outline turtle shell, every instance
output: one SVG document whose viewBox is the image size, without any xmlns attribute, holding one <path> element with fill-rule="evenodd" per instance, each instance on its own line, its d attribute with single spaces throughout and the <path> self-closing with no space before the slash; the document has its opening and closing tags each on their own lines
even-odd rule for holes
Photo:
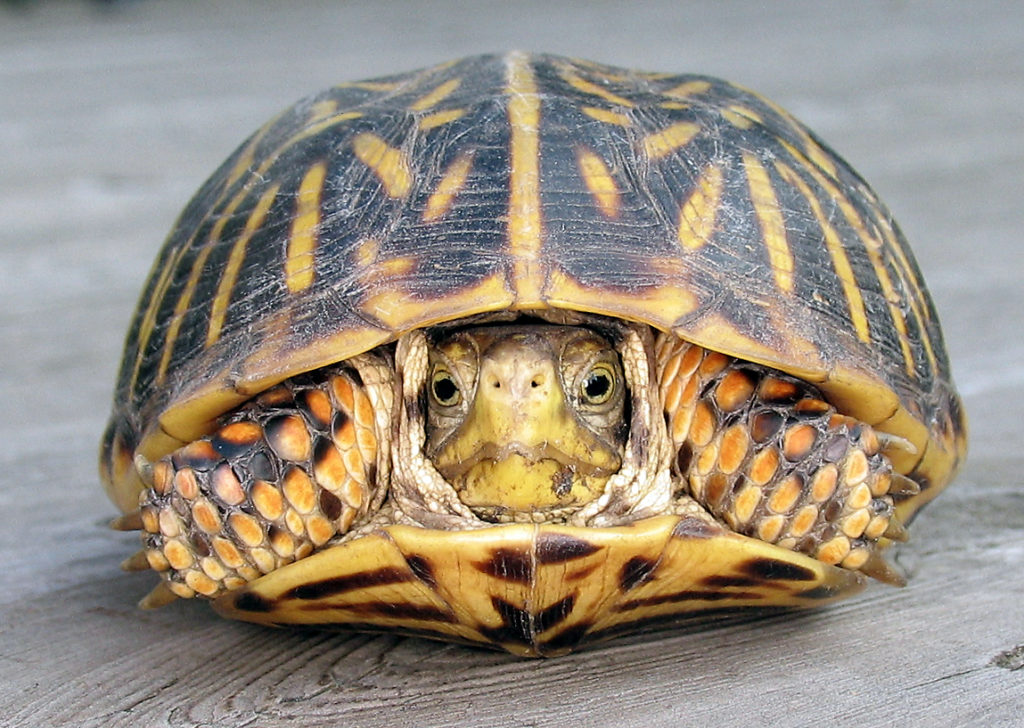
<svg viewBox="0 0 1024 728">
<path fill-rule="evenodd" d="M 151 461 L 210 431 L 220 415 L 277 382 L 390 342 L 407 331 L 486 312 L 572 309 L 638 321 L 723 353 L 768 365 L 816 383 L 837 408 L 913 445 L 893 455 L 895 468 L 922 483 L 922 494 L 900 506 L 904 519 L 948 482 L 965 450 L 965 428 L 936 313 L 911 251 L 887 209 L 852 168 L 789 114 L 757 94 L 711 77 L 637 72 L 553 56 L 513 53 L 469 58 L 406 74 L 340 85 L 296 103 L 245 141 L 189 201 L 155 262 L 130 329 L 100 464 L 111 496 L 125 511 L 134 508 L 141 485 L 130 462 L 137 452 Z"/>
</svg>

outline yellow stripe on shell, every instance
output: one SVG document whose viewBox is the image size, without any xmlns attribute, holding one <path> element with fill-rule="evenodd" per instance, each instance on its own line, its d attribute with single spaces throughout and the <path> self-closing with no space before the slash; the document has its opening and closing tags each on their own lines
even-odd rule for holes
<svg viewBox="0 0 1024 728">
<path fill-rule="evenodd" d="M 310 122 L 314 122 L 335 114 L 338 108 L 338 102 L 333 99 L 326 99 L 317 102 L 312 105 L 310 109 Z"/>
<path fill-rule="evenodd" d="M 787 111 L 771 100 L 758 93 L 742 87 L 733 85 L 738 89 L 747 94 L 752 95 L 778 114 L 798 136 L 802 142 L 805 156 L 833 179 L 838 181 L 838 173 L 834 163 L 827 153 L 811 136 L 803 126 L 790 115 Z"/>
<path fill-rule="evenodd" d="M 900 307 L 900 298 L 893 285 L 881 253 L 882 243 L 869 232 L 860 216 L 848 198 L 839 189 L 834 182 L 809 161 L 800 151 L 783 141 L 783 145 L 826 192 L 831 199 L 835 200 L 845 219 L 861 240 L 864 246 L 881 285 L 894 325 L 897 330 L 907 373 L 912 377 L 916 375 L 914 359 L 909 343 L 909 336 L 905 318 Z"/>
<path fill-rule="evenodd" d="M 650 134 L 644 140 L 644 145 L 647 156 L 653 160 L 661 159 L 687 144 L 700 132 L 701 128 L 698 124 L 690 122 L 680 122 L 669 126 L 661 131 Z"/>
<path fill-rule="evenodd" d="M 460 154 L 446 169 L 434 192 L 429 197 L 423 215 L 424 222 L 432 222 L 446 214 L 451 207 L 457 195 L 464 187 L 473 163 L 473 151 Z"/>
<path fill-rule="evenodd" d="M 452 109 L 441 111 L 426 115 L 419 119 L 418 126 L 421 131 L 427 131 L 432 129 L 452 122 L 462 117 L 465 113 L 465 109 Z"/>
<path fill-rule="evenodd" d="M 761 117 L 749 108 L 737 105 L 734 105 L 722 110 L 723 117 L 733 125 L 741 129 L 750 129 L 756 124 L 764 123 Z"/>
<path fill-rule="evenodd" d="M 190 305 L 201 275 L 205 267 L 207 258 L 214 247 L 212 243 L 201 249 L 194 262 L 184 289 L 177 301 L 164 343 L 156 378 L 157 385 L 163 384 L 176 340 L 179 334 L 181 325 Z"/>
<path fill-rule="evenodd" d="M 521 306 L 530 307 L 542 302 L 541 282 L 545 274 L 539 267 L 539 257 L 542 244 L 540 206 L 539 142 L 540 102 L 532 69 L 527 56 L 520 53 L 511 53 L 507 58 L 507 76 L 508 112 L 511 136 L 510 156 L 509 246 L 514 262 L 513 280 L 516 287 L 516 302 Z"/>
<path fill-rule="evenodd" d="M 693 293 L 678 285 L 650 286 L 619 292 L 609 289 L 596 294 L 593 288 L 585 286 L 561 270 L 556 269 L 551 273 L 547 303 L 552 307 L 608 315 L 618 316 L 646 322 L 666 328 L 696 309 L 699 302 Z M 678 271 L 667 270 L 675 263 L 678 269 L 678 261 L 666 261 L 666 277 L 673 279 Z M 658 320 L 651 320 L 655 313 Z"/>
<path fill-rule="evenodd" d="M 681 206 L 678 238 L 681 245 L 688 250 L 697 250 L 707 243 L 714 231 L 723 188 L 724 176 L 720 167 L 712 163 L 704 171 L 698 179 L 694 190 Z"/>
<path fill-rule="evenodd" d="M 287 254 L 284 265 L 286 285 L 292 293 L 304 290 L 312 284 L 314 277 L 314 263 L 313 252 L 317 244 L 321 214 L 321 200 L 327 165 L 326 162 L 318 162 L 309 168 L 301 181 L 296 198 L 296 208 L 288 241 Z"/>
<path fill-rule="evenodd" d="M 722 116 L 732 125 L 740 129 L 749 129 L 753 126 L 753 122 L 749 119 L 731 109 L 723 109 L 721 112 Z"/>
<path fill-rule="evenodd" d="M 396 198 L 405 197 L 410 191 L 412 184 L 411 166 L 405 152 L 389 145 L 380 137 L 369 132 L 363 132 L 355 136 L 352 141 L 354 151 L 358 159 L 373 171 L 380 181 L 389 197 Z"/>
<path fill-rule="evenodd" d="M 435 106 L 456 90 L 461 85 L 461 78 L 453 78 L 441 84 L 427 94 L 411 104 L 409 108 L 414 111 L 424 111 Z"/>
<path fill-rule="evenodd" d="M 136 359 L 129 389 L 133 389 L 137 380 L 144 352 L 155 325 L 155 317 L 170 285 L 170 274 L 175 270 L 187 251 L 191 249 L 195 233 L 202 228 L 201 224 L 196 226 L 192 237 L 179 247 L 167 260 L 141 322 Z M 256 146 L 273 125 L 272 121 L 263 126 L 250 141 L 225 182 L 219 197 L 203 218 L 204 222 L 219 208 L 231 186 L 250 168 Z M 214 241 L 218 240 L 225 224 L 248 193 L 244 187 L 231 201 L 226 208 L 218 213 L 218 218 L 208 237 L 208 246 Z M 158 383 L 163 380 L 174 343 L 180 329 L 180 318 L 175 318 L 171 323 L 164 343 L 157 375 Z M 184 312 L 194 292 L 195 282 L 190 287 L 187 283 L 183 296 L 188 298 L 182 306 L 182 296 L 176 304 L 175 313 Z M 198 256 L 204 263 L 209 251 L 208 247 Z M 194 264 L 189 279 L 201 272 Z"/>
<path fill-rule="evenodd" d="M 363 117 L 363 112 L 347 111 L 313 122 L 289 139 L 270 157 L 259 167 L 261 171 L 266 170 L 285 151 L 297 143 L 326 129 L 349 120 Z"/>
<path fill-rule="evenodd" d="M 336 85 L 335 88 L 341 89 L 344 88 L 355 88 L 365 90 L 383 92 L 392 91 L 398 89 L 402 83 L 398 82 L 381 82 L 364 81 L 360 82 L 347 82 Z"/>
<path fill-rule="evenodd" d="M 266 135 L 274 126 L 283 114 L 282 113 L 264 125 L 250 140 L 229 174 L 224 183 L 222 197 L 213 207 L 214 210 L 223 199 L 223 195 L 251 168 L 254 161 L 256 148 Z"/>
<path fill-rule="evenodd" d="M 786 293 L 792 293 L 794 286 L 793 270 L 794 262 L 786 234 L 785 224 L 773 186 L 767 171 L 756 156 L 744 151 L 743 156 L 751 197 L 767 251 L 775 282 L 779 289 Z"/>
<path fill-rule="evenodd" d="M 595 120 L 623 127 L 627 127 L 631 124 L 631 120 L 627 115 L 613 111 L 585 105 L 582 109 L 583 113 Z"/>
<path fill-rule="evenodd" d="M 680 99 L 704 93 L 710 89 L 711 85 L 709 82 L 701 80 L 690 80 L 662 92 L 662 95 Z"/>
<path fill-rule="evenodd" d="M 649 81 L 658 81 L 676 77 L 678 74 L 674 72 L 655 72 L 642 71 L 634 73 L 635 75 Z"/>
<path fill-rule="evenodd" d="M 395 285 L 395 279 L 408 275 L 417 262 L 409 257 L 379 263 L 371 274 L 364 278 L 368 290 L 383 289 L 366 297 L 359 308 L 393 331 L 405 331 L 443 321 L 455 310 L 460 311 L 463 316 L 510 308 L 514 300 L 506 285 L 504 276 L 500 274 L 491 275 L 475 285 L 459 290 L 448 292 L 436 299 L 415 298 L 415 305 L 411 307 L 409 293 Z"/>
<path fill-rule="evenodd" d="M 140 323 L 136 346 L 136 357 L 129 386 L 130 390 L 134 388 L 141 370 L 141 366 L 147 346 L 155 325 L 156 312 L 166 293 L 171 273 L 176 267 L 187 246 L 182 246 L 167 258 L 159 274 L 146 310 Z"/>
<path fill-rule="evenodd" d="M 209 347 L 219 339 L 226 313 L 245 254 L 246 248 L 252 236 L 262 225 L 266 215 L 276 196 L 280 185 L 274 185 L 263 193 L 246 222 L 242 232 L 233 245 L 221 276 L 220 282 L 211 306 L 210 319 L 205 345 Z"/>
<path fill-rule="evenodd" d="M 295 144 L 328 128 L 345 121 L 361 117 L 363 113 L 350 111 L 327 117 L 308 126 L 279 147 L 252 171 L 252 166 L 256 148 L 261 140 L 274 125 L 278 117 L 264 125 L 249 142 L 223 184 L 220 196 L 210 207 L 202 222 L 215 213 L 218 217 L 218 226 L 222 228 L 234 207 L 230 205 L 224 210 L 219 209 L 228 191 L 250 169 L 255 177 L 262 176 L 284 152 Z M 133 389 L 137 382 L 145 349 L 154 328 L 156 314 L 170 285 L 170 276 L 184 255 L 191 247 L 193 240 L 189 239 L 170 257 L 162 270 L 140 325 L 136 360 L 128 388 Z M 311 121 L 326 112 L 330 102 L 322 102 L 314 111 Z M 246 190 L 235 197 L 236 203 L 245 198 Z M 203 227 L 201 223 L 194 227 L 197 231 Z M 166 343 L 162 359 L 167 356 Z"/>
<path fill-rule="evenodd" d="M 574 73 L 567 67 L 563 67 L 560 72 L 563 79 L 571 86 L 577 90 L 589 95 L 599 97 L 611 103 L 628 108 L 632 108 L 635 104 L 630 100 L 618 95 L 600 85 L 581 77 Z"/>
<path fill-rule="evenodd" d="M 925 294 L 902 247 L 896 239 L 894 232 L 886 220 L 881 220 L 881 227 L 889 250 L 893 252 L 898 263 L 897 268 L 913 293 L 908 297 L 912 312 L 918 324 L 921 339 L 932 371 L 937 371 L 937 360 L 927 326 L 928 316 L 924 310 L 922 303 L 925 299 Z"/>
<path fill-rule="evenodd" d="M 379 253 L 379 241 L 373 238 L 366 238 L 359 243 L 356 252 L 356 257 L 357 269 L 367 269 L 376 262 L 377 256 Z"/>
<path fill-rule="evenodd" d="M 593 151 L 580 145 L 576 151 L 577 163 L 585 183 L 602 214 L 607 218 L 615 218 L 619 216 L 620 196 L 619 191 L 610 171 L 603 160 Z"/>
<path fill-rule="evenodd" d="M 807 201 L 823 233 L 824 241 L 832 259 L 835 270 L 843 289 L 849 313 L 858 337 L 863 343 L 870 344 L 871 340 L 869 326 L 862 295 L 840 237 L 826 216 L 816 195 L 794 170 L 780 161 L 775 161 L 775 167 L 791 186 L 795 186 Z"/>
<path fill-rule="evenodd" d="M 855 228 L 860 236 L 870 239 L 871 243 L 865 242 L 865 247 L 870 261 L 880 282 L 883 292 L 890 311 L 890 315 L 897 332 L 907 374 L 912 377 L 916 377 L 916 368 L 913 353 L 909 343 L 909 333 L 904 315 L 899 304 L 900 298 L 895 289 L 879 250 L 879 243 L 862 230 Z M 851 207 L 850 212 L 855 214 Z"/>
</svg>

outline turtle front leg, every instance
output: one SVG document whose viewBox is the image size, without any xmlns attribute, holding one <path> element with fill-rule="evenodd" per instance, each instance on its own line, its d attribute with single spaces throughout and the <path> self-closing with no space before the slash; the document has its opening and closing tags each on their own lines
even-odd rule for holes
<svg viewBox="0 0 1024 728">
<path fill-rule="evenodd" d="M 884 539 L 906 540 L 906 533 L 895 514 L 893 497 L 917 492 L 917 484 L 894 472 L 882 449 L 879 435 L 866 424 L 838 413 L 812 385 L 766 367 L 712 352 L 664 333 L 656 344 L 660 389 L 670 436 L 677 453 L 674 466 L 689 495 L 735 531 L 851 569 L 858 570 L 884 582 L 900 585 L 905 581 L 879 554 Z"/>
<path fill-rule="evenodd" d="M 378 357 L 365 355 L 337 366 L 297 377 L 265 392 L 225 418 L 215 432 L 185 446 L 149 466 L 142 464 L 151 485 L 139 498 L 144 550 L 125 563 L 127 568 L 148 566 L 160 573 L 165 582 L 143 601 L 143 606 L 158 606 L 172 595 L 214 597 L 306 556 L 345 533 L 379 505 L 385 494 L 389 466 L 388 437 L 393 397 L 389 364 Z"/>
</svg>

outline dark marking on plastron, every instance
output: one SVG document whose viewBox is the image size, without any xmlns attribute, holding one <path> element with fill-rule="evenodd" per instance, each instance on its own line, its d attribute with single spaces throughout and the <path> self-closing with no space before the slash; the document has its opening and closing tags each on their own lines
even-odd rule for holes
<svg viewBox="0 0 1024 728">
<path fill-rule="evenodd" d="M 537 538 L 535 551 L 537 562 L 543 564 L 561 563 L 588 556 L 597 551 L 601 548 L 590 542 L 561 533 L 554 533 L 542 532 Z"/>
<path fill-rule="evenodd" d="M 285 593 L 284 597 L 305 600 L 319 599 L 334 596 L 352 590 L 412 581 L 413 575 L 408 571 L 391 567 L 384 567 L 376 570 L 360 572 L 346 576 L 327 579 L 297 586 Z"/>
<path fill-rule="evenodd" d="M 263 613 L 267 613 L 273 610 L 273 603 L 259 595 L 253 592 L 246 591 L 239 594 L 234 598 L 233 603 L 234 608 L 241 611 Z"/>
<path fill-rule="evenodd" d="M 492 558 L 488 561 L 475 563 L 476 568 L 481 572 L 503 580 L 521 583 L 529 583 L 533 577 L 533 566 L 530 554 L 523 549 L 505 548 L 497 548 L 492 553 Z"/>
<path fill-rule="evenodd" d="M 411 554 L 404 557 L 412 573 L 421 581 L 432 589 L 436 589 L 437 583 L 431 564 L 427 558 L 415 554 Z"/>
<path fill-rule="evenodd" d="M 637 556 L 632 558 L 623 565 L 620 575 L 619 584 L 622 591 L 627 592 L 639 585 L 648 581 L 657 567 L 657 561 L 656 561 Z"/>
<path fill-rule="evenodd" d="M 593 623 L 589 622 L 579 623 L 560 632 L 545 641 L 538 644 L 538 650 L 541 654 L 572 649 L 578 645 L 593 627 Z"/>
<path fill-rule="evenodd" d="M 793 581 L 813 581 L 818 577 L 812 570 L 798 565 L 767 558 L 756 558 L 748 561 L 742 565 L 741 569 L 745 574 L 768 581 L 778 580 Z"/>
<path fill-rule="evenodd" d="M 531 645 L 534 640 L 534 634 L 532 628 L 532 622 L 529 612 L 497 597 L 492 597 L 491 601 L 494 608 L 502 620 L 502 625 L 498 627 L 491 627 L 483 625 L 478 626 L 479 632 L 487 638 L 498 643 L 509 643 Z"/>
<path fill-rule="evenodd" d="M 572 594 L 553 604 L 543 609 L 534 616 L 534 633 L 538 634 L 542 633 L 555 626 L 566 619 L 571 613 L 575 604 L 575 595 Z"/>
<path fill-rule="evenodd" d="M 629 611 L 643 607 L 690 602 L 708 602 L 723 601 L 732 599 L 739 600 L 755 600 L 764 599 L 766 595 L 756 592 L 745 592 L 741 591 L 733 592 L 697 590 L 686 590 L 677 593 L 667 594 L 632 600 L 623 603 L 615 607 L 616 611 Z"/>
</svg>

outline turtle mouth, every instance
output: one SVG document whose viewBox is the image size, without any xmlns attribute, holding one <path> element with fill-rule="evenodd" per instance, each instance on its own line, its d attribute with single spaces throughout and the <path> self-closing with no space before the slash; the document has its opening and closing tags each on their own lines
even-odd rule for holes
<svg viewBox="0 0 1024 728">
<path fill-rule="evenodd" d="M 578 508 L 599 496 L 611 476 L 617 471 L 619 464 L 617 458 L 613 467 L 602 467 L 570 455 L 549 443 L 533 446 L 513 442 L 501 445 L 487 443 L 476 449 L 471 455 L 460 460 L 437 466 L 440 473 L 453 488 L 462 502 L 487 520 L 493 520 L 486 515 L 546 513 L 553 510 Z"/>
<path fill-rule="evenodd" d="M 535 465 L 547 461 L 556 463 L 564 469 L 585 476 L 609 477 L 617 471 L 618 467 L 604 467 L 580 459 L 569 454 L 549 443 L 533 446 L 516 441 L 507 444 L 485 443 L 470 455 L 459 460 L 436 466 L 439 472 L 451 483 L 465 478 L 467 473 L 483 463 L 490 463 L 494 466 L 498 466 L 517 457 L 523 461 Z"/>
</svg>

